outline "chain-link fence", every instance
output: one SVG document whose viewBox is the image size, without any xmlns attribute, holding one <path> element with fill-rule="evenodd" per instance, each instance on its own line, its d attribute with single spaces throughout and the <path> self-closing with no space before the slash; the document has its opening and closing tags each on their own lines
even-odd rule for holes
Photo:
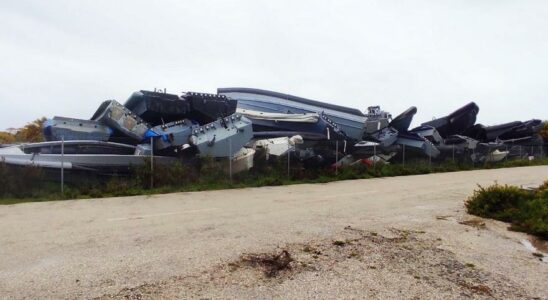
<svg viewBox="0 0 548 300">
<path fill-rule="evenodd" d="M 314 172 L 326 176 L 333 176 L 336 180 L 342 171 L 351 168 L 358 168 L 362 174 L 384 175 L 383 171 L 388 166 L 405 170 L 406 171 L 393 174 L 416 174 L 428 170 L 432 172 L 497 166 L 504 167 L 506 162 L 517 161 L 530 161 L 546 159 L 547 145 L 530 144 L 508 145 L 488 145 L 481 147 L 475 147 L 465 148 L 454 145 L 445 147 L 439 152 L 428 151 L 404 145 L 400 145 L 397 151 L 387 151 L 375 145 L 372 146 L 368 154 L 354 155 L 347 153 L 347 144 L 343 141 L 335 141 L 332 145 L 331 156 L 327 156 L 315 166 L 305 166 L 302 157 L 296 154 L 301 151 L 288 143 L 286 152 L 275 159 L 277 162 L 268 161 L 267 164 L 272 164 L 272 167 L 264 171 L 254 170 L 253 175 L 259 177 L 269 172 L 280 177 L 284 177 L 288 180 L 297 180 L 317 177 Z M 242 175 L 235 177 L 242 169 L 247 170 L 239 166 L 234 167 L 235 160 L 231 143 L 228 143 L 227 158 L 219 162 L 225 166 L 226 178 L 230 184 L 241 181 Z M 150 188 L 155 188 L 155 177 L 161 176 L 162 168 L 157 171 L 154 153 L 154 142 L 151 138 L 150 143 L 149 164 Z M 61 192 L 64 192 L 65 180 L 64 139 L 61 144 L 61 168 L 60 172 Z M 259 160 L 264 158 L 255 156 L 255 163 Z M 413 172 L 413 168 L 422 170 L 419 172 Z M 224 172 L 220 169 L 213 172 Z M 252 176 L 246 176 L 247 181 Z"/>
<path fill-rule="evenodd" d="M 507 161 L 529 161 L 545 159 L 547 151 L 548 145 L 529 144 L 511 145 L 487 145 L 480 149 L 476 147 L 464 148 L 454 145 L 446 146 L 438 155 L 432 155 L 432 152 L 425 154 L 423 149 L 414 148 L 404 145 L 400 145 L 399 151 L 395 153 L 387 152 L 383 152 L 378 146 L 372 146 L 371 153 L 361 158 L 355 158 L 353 161 L 341 163 L 347 153 L 341 151 L 339 142 L 335 142 L 335 153 L 333 158 L 331 158 L 332 165 L 335 175 L 342 169 L 360 164 L 364 164 L 375 172 L 377 168 L 388 164 L 411 168 L 419 166 L 428 168 L 445 167 L 451 164 L 458 166 L 475 168 L 503 166 Z M 287 167 L 288 177 L 291 177 L 291 169 L 296 170 L 290 163 L 290 151 L 288 151 L 287 158 Z M 299 160 L 294 158 L 294 166 Z"/>
</svg>

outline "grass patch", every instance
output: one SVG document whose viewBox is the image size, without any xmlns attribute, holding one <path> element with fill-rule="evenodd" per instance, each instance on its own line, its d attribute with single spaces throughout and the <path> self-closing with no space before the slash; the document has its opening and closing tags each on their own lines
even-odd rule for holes
<svg viewBox="0 0 548 300">
<path fill-rule="evenodd" d="M 548 238 L 548 180 L 535 191 L 524 190 L 516 186 L 502 185 L 496 184 L 485 188 L 480 186 L 471 197 L 466 200 L 465 205 L 468 213 L 485 218 L 490 218 L 506 222 L 511 223 L 510 230 L 526 232 L 540 237 L 546 241 Z"/>
<path fill-rule="evenodd" d="M 130 175 L 124 176 L 99 177 L 88 174 L 73 175 L 68 173 L 64 176 L 68 181 L 65 185 L 65 191 L 61 194 L 59 180 L 60 176 L 59 171 L 46 171 L 42 169 L 30 167 L 12 167 L 0 162 L 0 204 L 13 204 L 23 202 L 112 197 L 212 190 L 310 183 L 324 183 L 342 180 L 348 180 L 449 172 L 471 170 L 543 165 L 548 165 L 548 159 L 524 160 L 511 160 L 493 164 L 474 165 L 463 163 L 454 163 L 450 161 L 430 163 L 424 160 L 409 161 L 404 165 L 395 163 L 386 165 L 379 164 L 374 167 L 359 165 L 342 168 L 335 172 L 332 168 L 316 169 L 306 169 L 298 162 L 293 162 L 288 176 L 287 162 L 282 159 L 275 163 L 268 164 L 258 158 L 253 169 L 233 176 L 233 181 L 225 172 L 226 162 L 221 163 L 209 158 L 205 158 L 192 165 L 177 163 L 168 166 L 155 165 L 153 174 L 149 168 L 149 163 L 131 170 Z M 530 204 L 535 207 L 542 204 L 534 202 Z"/>
</svg>

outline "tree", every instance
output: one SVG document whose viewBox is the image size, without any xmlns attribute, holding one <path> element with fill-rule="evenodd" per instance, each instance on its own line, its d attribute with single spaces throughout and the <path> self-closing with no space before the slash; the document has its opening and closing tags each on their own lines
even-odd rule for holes
<svg viewBox="0 0 548 300">
<path fill-rule="evenodd" d="M 544 121 L 544 126 L 540 133 L 540 134 L 543 138 L 544 140 L 548 140 L 548 120 L 546 121 Z"/>
<path fill-rule="evenodd" d="M 44 141 L 43 130 L 43 125 L 47 118 L 43 117 L 26 124 L 24 127 L 19 130 L 15 136 L 15 140 L 18 142 L 39 142 Z"/>
<path fill-rule="evenodd" d="M 14 142 L 16 137 L 8 132 L 6 132 L 0 131 L 0 144 L 9 144 Z"/>
</svg>

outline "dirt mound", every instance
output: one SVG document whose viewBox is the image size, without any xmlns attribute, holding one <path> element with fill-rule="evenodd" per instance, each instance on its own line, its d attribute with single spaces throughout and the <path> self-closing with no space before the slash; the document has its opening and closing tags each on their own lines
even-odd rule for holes
<svg viewBox="0 0 548 300">
<path fill-rule="evenodd" d="M 288 291 L 295 294 L 297 298 L 313 296 L 317 291 L 309 286 L 309 282 L 320 281 L 320 289 L 338 281 L 343 286 L 348 286 L 348 282 L 353 282 L 366 298 L 389 298 L 400 297 L 413 299 L 424 298 L 434 295 L 447 299 L 470 298 L 520 298 L 528 296 L 519 283 L 510 281 L 502 275 L 488 272 L 477 267 L 473 263 L 460 261 L 455 254 L 440 247 L 442 239 L 429 237 L 422 231 L 404 230 L 392 228 L 381 234 L 348 226 L 331 239 L 318 240 L 297 244 L 289 244 L 269 252 L 243 254 L 237 259 L 219 265 L 211 270 L 205 270 L 196 276 L 176 277 L 170 280 L 123 290 L 115 295 L 105 295 L 104 299 L 190 298 L 221 298 L 233 295 L 239 298 L 257 298 L 264 294 L 265 289 L 272 295 L 282 295 Z"/>
<path fill-rule="evenodd" d="M 262 268 L 265 276 L 268 277 L 276 277 L 280 271 L 291 269 L 290 264 L 293 260 L 291 256 L 287 250 L 283 250 L 280 254 L 269 254 L 265 253 L 259 254 L 246 254 L 241 257 L 241 262 L 250 266 Z"/>
</svg>

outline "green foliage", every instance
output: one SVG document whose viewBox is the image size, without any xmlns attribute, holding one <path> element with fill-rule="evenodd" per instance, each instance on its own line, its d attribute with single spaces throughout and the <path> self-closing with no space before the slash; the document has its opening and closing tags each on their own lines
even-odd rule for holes
<svg viewBox="0 0 548 300">
<path fill-rule="evenodd" d="M 527 201 L 522 210 L 516 219 L 512 221 L 511 229 L 518 231 L 528 232 L 539 236 L 548 241 L 548 199 L 545 192 L 544 197 L 536 197 L 529 201 Z"/>
<path fill-rule="evenodd" d="M 485 165 L 456 164 L 451 162 L 434 163 L 430 166 L 428 161 L 420 160 L 406 162 L 405 167 L 401 164 L 378 164 L 374 166 L 368 166 L 361 164 L 339 168 L 336 172 L 333 168 L 315 169 L 306 169 L 297 161 L 292 161 L 289 176 L 285 159 L 267 163 L 260 153 L 255 158 L 254 167 L 248 172 L 234 174 L 231 182 L 228 173 L 228 164 L 226 160 L 217 160 L 207 157 L 196 160 L 192 165 L 178 162 L 167 165 L 154 164 L 154 171 L 151 172 L 150 160 L 146 159 L 143 165 L 131 168 L 130 174 L 125 176 L 95 177 L 89 174 L 81 174 L 67 173 L 64 178 L 71 181 L 65 183 L 65 193 L 61 194 L 57 175 L 59 171 L 50 171 L 47 176 L 43 170 L 30 167 L 11 167 L 0 163 L 0 204 L 7 204 L 19 202 L 85 198 L 97 198 L 175 192 L 211 190 L 233 188 L 269 186 L 304 183 L 324 183 L 340 180 L 348 180 L 378 177 L 400 176 L 468 170 L 484 168 Z M 492 168 L 537 165 L 548 165 L 548 159 L 530 161 L 526 160 L 514 160 L 488 165 Z"/>
<path fill-rule="evenodd" d="M 43 188 L 44 183 L 43 180 L 43 173 L 41 169 L 33 167 L 15 167 L 9 166 L 2 162 L 0 162 L 0 197 L 31 197 L 38 191 Z"/>
<path fill-rule="evenodd" d="M 181 162 L 175 162 L 169 165 L 158 164 L 154 164 L 153 169 L 151 167 L 151 163 L 149 158 L 145 158 L 145 163 L 138 167 L 133 168 L 131 178 L 125 178 L 124 181 L 131 181 L 131 187 L 135 188 L 136 187 L 147 189 L 153 186 L 159 187 L 162 186 L 176 187 L 185 186 L 189 184 L 197 182 L 198 178 L 198 173 L 196 169 L 184 164 Z"/>
<path fill-rule="evenodd" d="M 466 200 L 465 205 L 468 213 L 487 218 L 491 218 L 502 221 L 512 223 L 511 229 L 526 232 L 537 235 L 548 240 L 548 181 L 545 181 L 537 191 L 529 191 L 513 186 L 495 184 L 486 188 L 480 186 L 478 190 L 474 191 L 474 194 Z"/>
<path fill-rule="evenodd" d="M 512 186 L 495 184 L 486 188 L 480 186 L 469 199 L 468 198 L 465 204 L 466 208 L 469 213 L 482 217 L 491 218 L 507 222 L 511 222 L 515 216 L 519 211 L 521 206 L 531 199 L 531 192 L 526 191 L 518 187 Z"/>
<path fill-rule="evenodd" d="M 538 189 L 539 192 L 548 192 L 548 180 L 546 180 L 543 182 L 544 183 L 540 185 Z"/>
<path fill-rule="evenodd" d="M 217 161 L 211 157 L 204 157 L 199 160 L 197 168 L 197 172 L 195 175 L 194 182 L 198 181 L 202 183 L 225 183 L 229 182 L 228 169 L 228 161 Z M 223 167 L 223 162 L 225 162 Z"/>
</svg>

